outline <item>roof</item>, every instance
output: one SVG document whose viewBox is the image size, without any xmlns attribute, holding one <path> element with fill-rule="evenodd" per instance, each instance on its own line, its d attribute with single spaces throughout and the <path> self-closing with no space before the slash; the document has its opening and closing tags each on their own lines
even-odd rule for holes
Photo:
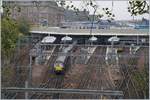
<svg viewBox="0 0 150 100">
<path fill-rule="evenodd" d="M 45 27 L 33 27 L 30 32 L 34 34 L 47 34 L 62 35 L 67 35 L 65 34 L 70 35 L 90 35 L 90 29 L 65 29 L 61 28 Z M 149 35 L 148 32 L 149 34 L 148 30 L 144 30 L 132 29 L 93 29 L 92 31 L 92 35 L 114 35 L 127 36 L 125 35 L 130 36 L 136 36 L 138 35 L 141 36 L 139 35 L 143 36 L 147 36 Z"/>
<path fill-rule="evenodd" d="M 66 58 L 66 56 L 59 56 L 56 60 L 56 62 L 64 62 Z"/>
</svg>

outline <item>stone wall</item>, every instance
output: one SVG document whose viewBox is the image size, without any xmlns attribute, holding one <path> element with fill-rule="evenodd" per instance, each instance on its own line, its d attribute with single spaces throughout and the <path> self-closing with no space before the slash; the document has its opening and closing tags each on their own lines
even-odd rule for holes
<svg viewBox="0 0 150 100">
<path fill-rule="evenodd" d="M 60 7 L 58 7 L 57 3 L 53 1 L 44 1 L 40 2 L 26 1 L 13 1 L 9 2 L 7 1 L 2 2 L 7 4 L 6 5 L 10 6 L 11 16 L 12 18 L 16 19 L 16 20 L 24 17 L 26 19 L 33 25 L 43 25 L 48 26 L 46 25 L 51 26 L 60 26 L 61 21 L 64 21 L 64 9 Z M 20 8 L 20 10 L 18 13 L 18 8 Z"/>
</svg>

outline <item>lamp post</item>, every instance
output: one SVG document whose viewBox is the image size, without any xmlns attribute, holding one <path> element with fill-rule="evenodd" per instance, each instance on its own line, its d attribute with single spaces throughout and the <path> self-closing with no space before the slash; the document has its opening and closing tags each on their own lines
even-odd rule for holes
<svg viewBox="0 0 150 100">
<path fill-rule="evenodd" d="M 94 8 L 94 12 L 93 16 L 92 23 L 90 31 L 90 35 L 92 35 L 92 31 L 94 22 L 94 18 L 97 8 Z"/>
<path fill-rule="evenodd" d="M 136 40 L 138 46 L 139 44 L 139 36 L 138 34 L 136 38 L 137 42 Z M 134 27 L 135 28 L 136 28 L 136 24 L 135 19 L 133 14 Z"/>
</svg>

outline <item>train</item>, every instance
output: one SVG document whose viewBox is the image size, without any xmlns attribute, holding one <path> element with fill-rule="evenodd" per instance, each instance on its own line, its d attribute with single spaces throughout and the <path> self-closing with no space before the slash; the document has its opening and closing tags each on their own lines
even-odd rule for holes
<svg viewBox="0 0 150 100">
<path fill-rule="evenodd" d="M 66 70 L 66 66 L 67 60 L 69 56 L 70 51 L 73 49 L 75 43 L 76 45 L 76 43 L 75 41 L 74 43 L 70 45 L 67 47 L 62 47 L 62 50 L 60 54 L 56 59 L 55 64 L 54 62 L 54 66 L 53 69 L 54 67 L 54 72 L 57 74 L 64 74 L 65 70 Z"/>
</svg>

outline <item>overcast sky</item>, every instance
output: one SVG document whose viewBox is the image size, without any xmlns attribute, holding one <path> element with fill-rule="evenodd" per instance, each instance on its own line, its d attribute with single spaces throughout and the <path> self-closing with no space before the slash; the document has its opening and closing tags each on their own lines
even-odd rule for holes
<svg viewBox="0 0 150 100">
<path fill-rule="evenodd" d="M 113 1 L 113 12 L 115 15 L 115 19 L 118 20 L 132 20 L 133 18 L 128 11 L 127 6 L 128 8 L 128 2 L 126 1 Z M 101 13 L 103 13 L 103 10 L 102 12 L 101 8 L 106 7 L 110 8 L 111 10 L 112 8 L 112 1 L 96 1 L 97 5 L 99 5 L 99 10 L 97 10 Z M 73 1 L 73 4 L 77 7 L 81 9 L 82 9 L 83 3 L 83 2 L 79 0 L 77 1 Z M 133 17 L 136 19 L 140 19 L 144 17 L 145 18 L 149 19 L 149 14 L 142 14 L 144 15 Z M 92 8 L 88 8 L 90 9 L 90 14 L 93 14 L 93 9 Z"/>
</svg>

